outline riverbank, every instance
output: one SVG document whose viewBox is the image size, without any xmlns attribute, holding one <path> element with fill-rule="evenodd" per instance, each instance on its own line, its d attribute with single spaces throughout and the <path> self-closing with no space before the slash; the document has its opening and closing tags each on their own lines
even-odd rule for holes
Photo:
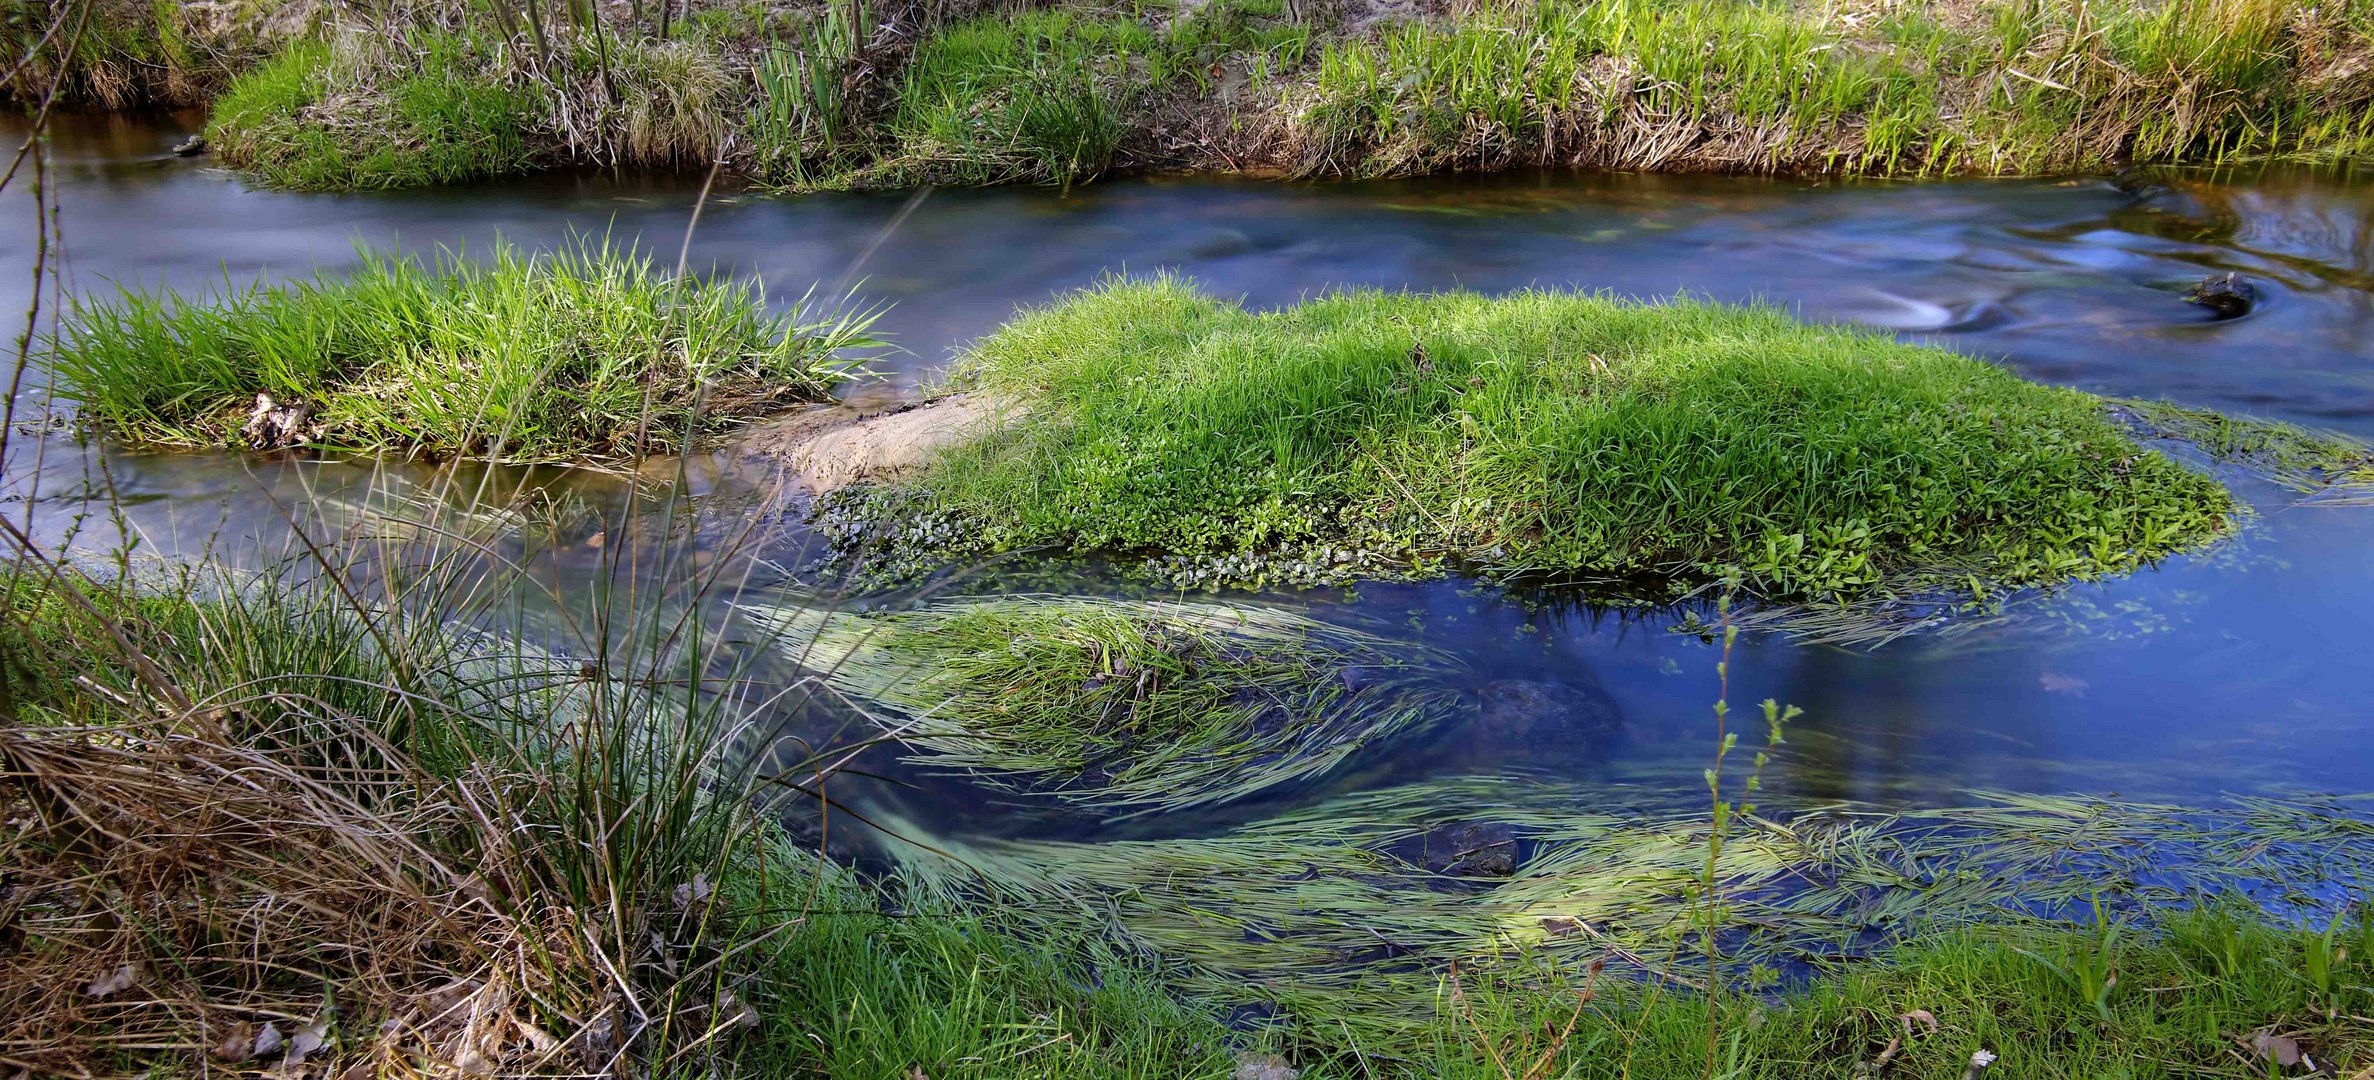
<svg viewBox="0 0 2374 1080">
<path fill-rule="evenodd" d="M 2354 158 L 2374 147 L 2374 10 L 2359 2 L 2309 8 L 2263 0 L 2093 3 L 1735 4 L 1703 0 L 1603 0 L 1449 9 L 1426 4 L 1242 0 L 1119 9 L 1080 5 L 1011 10 L 835 0 L 819 5 L 613 3 L 468 9 L 422 6 L 391 25 L 356 10 L 210 8 L 206 16 L 112 0 L 61 0 L 93 17 L 67 63 L 59 40 L 11 84 L 21 97 L 53 84 L 100 103 L 212 101 L 209 137 L 225 162 L 272 186 L 337 189 L 418 185 L 567 164 L 676 168 L 722 161 L 757 186 L 791 188 L 1081 182 L 1109 172 L 1187 170 L 1306 177 L 1392 176 L 1544 165 L 1653 170 L 1886 175 L 2041 174 L 2269 157 Z"/>
<path fill-rule="evenodd" d="M 1532 948 L 1513 938 L 1448 964 L 1434 948 L 1338 958 L 1338 970 L 1265 968 L 1271 949 L 1325 948 L 1335 929 L 1268 940 L 1196 923 L 1243 916 L 1227 906 L 1152 934 L 1134 919 L 1171 889 L 1276 890 L 1371 888 L 1387 863 L 1347 877 L 1291 873 L 1301 859 L 1355 856 L 1377 838 L 1279 834 L 1196 875 L 1130 886 L 1125 938 L 1086 931 L 1049 891 L 1030 907 L 840 871 L 790 837 L 814 811 L 809 763 L 783 772 L 805 796 L 755 802 L 757 776 L 715 751 L 744 743 L 739 699 L 685 690 L 668 623 L 626 630 L 608 668 L 359 606 L 356 580 L 300 586 L 210 574 L 125 588 L 33 560 L 8 579 L 4 645 L 11 723 L 0 731 L 1 860 L 12 875 L 0 952 L 0 1053 L 18 1068 L 92 1074 L 234 1068 L 344 1077 L 418 1068 L 524 1075 L 657 1074 L 697 1065 L 720 1075 L 870 1077 L 1701 1077 L 1708 1063 L 1736 1075 L 1959 1075 L 2080 1077 L 2113 1060 L 2141 1079 L 2226 1071 L 2347 1076 L 2374 1060 L 2374 922 L 2361 907 L 2289 924 L 2218 890 L 2144 918 L 2140 891 L 2085 870 L 2093 845 L 2250 843 L 2254 867 L 2215 856 L 2202 887 L 2309 865 L 2344 886 L 2365 853 L 2345 838 L 2351 819 L 2257 803 L 2245 834 L 2130 832 L 2150 815 L 2011 807 L 1993 826 L 2015 850 L 2056 853 L 2031 871 L 2080 879 L 2100 907 L 2040 918 L 2002 907 L 1980 860 L 1903 887 L 1934 902 L 1873 923 L 1888 946 L 1773 987 L 1773 970 L 1725 957 L 1713 995 L 1692 946 L 1694 918 L 1757 918 L 1760 875 L 1792 876 L 1825 816 L 1744 821 L 1711 895 L 1690 896 L 1697 839 L 1642 833 L 1620 873 L 1629 899 L 1570 875 L 1546 846 L 1505 867 L 1418 874 L 1436 904 L 1506 891 L 1527 906 L 1566 896 Z M 1097 863 L 1078 847 L 1029 889 L 1075 888 Z M 1646 931 L 1588 913 L 1605 901 L 1669 923 Z M 1679 960 L 1594 943 L 1602 933 L 1672 948 Z M 1214 992 L 1215 961 L 1264 974 Z M 1299 991 L 1375 966 L 1381 975 L 1329 993 Z M 1975 926 L 1937 905 L 1951 896 L 1993 914 Z M 1272 1003 L 1223 1023 L 1220 1003 L 1249 996 Z M 1153 850 L 1117 844 L 1102 859 L 1140 859 Z M 1826 846 L 1855 844 L 1843 820 Z"/>
</svg>

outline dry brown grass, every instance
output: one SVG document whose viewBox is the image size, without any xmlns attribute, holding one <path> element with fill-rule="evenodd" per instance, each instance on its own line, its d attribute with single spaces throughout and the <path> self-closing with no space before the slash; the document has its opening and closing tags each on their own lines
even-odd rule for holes
<svg viewBox="0 0 2374 1080">
<path fill-rule="evenodd" d="M 15 727 L 0 733 L 0 797 L 9 831 L 0 848 L 10 885 L 0 911 L 0 1060 L 41 1074 L 106 1075 L 163 1056 L 193 1065 L 276 1064 L 289 1073 L 344 1077 L 448 1069 L 468 1074 L 615 1073 L 649 1027 L 674 1019 L 678 1043 L 699 1042 L 742 1017 L 734 1003 L 691 991 L 686 968 L 654 980 L 701 930 L 707 904 L 632 904 L 629 955 L 610 950 L 612 915 L 556 904 L 535 853 L 512 843 L 527 821 L 510 811 L 534 778 L 486 773 L 440 781 L 406 766 L 394 746 L 373 745 L 374 765 L 314 741 L 269 749 L 229 731 L 236 720 L 219 710 L 99 728 Z"/>
<path fill-rule="evenodd" d="M 387 736 L 388 717 L 350 716 L 293 677 L 282 690 L 210 686 L 198 672 L 236 634 L 142 625 L 111 610 L 102 596 L 78 621 L 42 617 L 73 632 L 34 636 L 46 656 L 24 657 L 25 637 L 10 640 L 12 712 L 0 736 L 0 1065 L 41 1075 L 104 1076 L 171 1062 L 201 1074 L 228 1066 L 343 1079 L 382 1075 L 628 1075 L 714 1051 L 752 1017 L 724 977 L 738 955 L 798 920 L 721 919 L 708 877 L 665 859 L 630 862 L 600 844 L 643 827 L 648 801 L 636 798 L 589 810 L 583 776 L 562 771 L 586 750 L 505 748 L 486 730 L 471 732 L 466 766 L 433 771 Z M 67 685 L 14 682 L 45 662 Z M 126 644 L 159 652 L 146 667 L 122 661 Z M 385 687 L 391 714 L 408 712 L 409 690 Z M 415 722 L 452 705 L 421 699 Z"/>
</svg>

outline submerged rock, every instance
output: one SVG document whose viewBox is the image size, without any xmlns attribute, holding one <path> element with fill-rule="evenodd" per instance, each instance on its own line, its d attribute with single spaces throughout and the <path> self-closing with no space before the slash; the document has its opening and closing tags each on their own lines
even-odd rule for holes
<svg viewBox="0 0 2374 1080">
<path fill-rule="evenodd" d="M 1443 826 L 1397 845 L 1393 853 L 1404 861 L 1433 873 L 1460 877 L 1507 878 L 1514 874 L 1518 861 L 1517 834 L 1509 825 L 1490 822 L 1470 822 Z"/>
<path fill-rule="evenodd" d="M 1560 682 L 1508 679 L 1486 683 L 1478 692 L 1480 707 L 1476 723 L 1480 733 L 1505 745 L 1540 746 L 1578 738 L 1596 742 L 1618 734 L 1622 727 L 1620 716 L 1612 700 L 1596 690 L 1579 689 Z"/>
<path fill-rule="evenodd" d="M 1240 1050 L 1235 1055 L 1236 1067 L 1231 1080 L 1294 1080 L 1301 1074 L 1285 1059 L 1273 1054 L 1260 1054 Z"/>
<path fill-rule="evenodd" d="M 2238 318 L 2247 314 L 2255 307 L 2258 297 L 2257 289 L 2249 280 L 2232 273 L 2221 276 L 2211 276 L 2198 283 L 2187 297 L 2189 302 L 2209 308 L 2219 320 Z"/>
</svg>

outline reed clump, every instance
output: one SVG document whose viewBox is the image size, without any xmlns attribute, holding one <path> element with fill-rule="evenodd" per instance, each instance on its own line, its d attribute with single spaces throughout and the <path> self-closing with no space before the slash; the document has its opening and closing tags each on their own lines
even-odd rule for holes
<svg viewBox="0 0 2374 1080">
<path fill-rule="evenodd" d="M 0 849 L 12 883 L 0 956 L 6 1055 L 20 1067 L 63 1074 L 120 1073 L 161 1061 L 191 1069 L 386 1070 L 430 1060 L 461 1071 L 562 1072 L 667 1058 L 691 1037 L 724 1031 L 741 1009 L 719 983 L 683 977 L 719 961 L 707 944 L 730 923 L 705 904 L 671 904 L 670 885 L 729 860 L 736 830 L 723 818 L 668 823 L 664 797 L 625 813 L 549 776 L 568 772 L 621 785 L 604 794 L 627 797 L 654 775 L 603 770 L 602 737 L 669 721 L 664 703 L 583 678 L 574 662 L 509 649 L 358 603 L 352 591 L 207 571 L 104 582 L 31 558 L 7 575 L 7 725 L 0 728 L 0 799 L 13 823 Z M 602 854 L 580 844 L 614 828 Z M 556 721 L 586 741 L 560 739 Z"/>
<path fill-rule="evenodd" d="M 1647 305 L 1550 291 L 1489 297 L 1345 292 L 1273 312 L 1252 312 L 1168 277 L 1111 281 L 1024 314 L 970 349 L 954 377 L 1028 411 L 1002 428 L 954 448 L 892 495 L 901 513 L 951 522 L 942 545 L 985 552 L 1044 546 L 1136 556 L 1161 575 L 1197 585 L 1254 578 L 1275 564 L 1332 566 L 1381 553 L 1401 577 L 1449 572 L 1632 583 L 1653 598 L 1733 574 L 1769 598 L 1834 600 L 1944 588 L 1979 592 L 2116 573 L 2226 534 L 2234 504 L 2217 482 L 2137 446 L 2088 394 L 2031 384 L 1984 362 L 1854 329 L 1803 325 L 1776 311 L 1686 301 Z"/>
<path fill-rule="evenodd" d="M 499 243 L 484 262 L 448 250 L 430 261 L 365 252 L 354 271 L 290 283 L 227 287 L 207 298 L 131 290 L 74 305 L 49 344 L 52 368 L 85 419 L 134 440 L 181 446 L 311 446 L 528 461 L 585 462 L 677 449 L 724 424 L 819 398 L 876 342 L 868 332 L 874 314 L 824 305 L 811 296 L 772 313 L 755 287 L 735 281 L 696 282 L 667 276 L 636 251 L 603 241 L 536 255 Z"/>
</svg>

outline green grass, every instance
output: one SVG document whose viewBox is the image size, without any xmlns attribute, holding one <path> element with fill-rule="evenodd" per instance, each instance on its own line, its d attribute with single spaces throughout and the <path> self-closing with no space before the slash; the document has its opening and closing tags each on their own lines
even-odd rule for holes
<svg viewBox="0 0 2374 1080">
<path fill-rule="evenodd" d="M 427 185 L 529 169 L 539 158 L 531 136 L 542 126 L 542 97 L 511 82 L 486 59 L 488 45 L 470 34 L 423 25 L 367 34 L 347 33 L 329 41 L 309 39 L 292 42 L 281 54 L 238 77 L 215 103 L 206 134 L 222 160 L 271 185 L 308 190 L 364 189 Z"/>
<path fill-rule="evenodd" d="M 2179 0 L 2164 4 L 1994 4 L 1977 24 L 1914 6 L 1852 25 L 1782 3 L 1699 0 L 1551 0 L 1401 26 L 1329 44 L 1298 115 L 1303 170 L 1316 173 L 1407 173 L 1543 162 L 1610 167 L 1877 173 L 2033 173 L 2275 155 L 2354 156 L 2374 147 L 2366 90 L 2319 77 L 2371 47 L 2361 11 L 2328 11 L 2298 22 L 2291 6 L 2263 0 Z"/>
<path fill-rule="evenodd" d="M 500 243 L 484 262 L 448 251 L 431 261 L 367 254 L 356 270 L 300 282 L 229 287 L 204 300 L 168 292 L 129 291 L 73 306 L 49 346 L 49 364 L 86 419 L 134 440 L 183 446 L 238 446 L 244 421 L 260 395 L 311 409 L 304 442 L 327 447 L 562 462 L 610 459 L 677 448 L 723 421 L 752 417 L 819 396 L 850 369 L 848 350 L 870 347 L 870 314 L 821 312 L 805 301 L 772 315 L 755 287 L 732 281 L 701 283 L 672 280 L 636 252 L 603 242 L 532 255 Z"/>
<path fill-rule="evenodd" d="M 2135 446 L 2087 394 L 2031 384 L 1984 362 L 1860 330 L 1799 324 L 1778 311 L 1682 301 L 1646 305 L 1565 293 L 1334 294 L 1275 312 L 1252 312 L 1173 279 L 1114 280 L 1021 316 L 974 346 L 957 368 L 957 380 L 1029 408 L 1026 418 L 950 453 L 894 495 L 899 513 L 950 519 L 960 546 L 1114 551 L 1154 560 L 1166 575 L 1195 582 L 1259 578 L 1276 566 L 1337 566 L 1348 551 L 1384 555 L 1405 575 L 1452 571 L 1698 583 L 1733 574 L 1769 597 L 1843 598 L 1914 587 L 1994 588 L 2114 573 L 2225 534 L 2234 506 L 2218 483 Z"/>
<path fill-rule="evenodd" d="M 920 43 L 905 70 L 896 107 L 887 125 L 893 167 L 919 181 L 976 184 L 1014 182 L 1066 183 L 1093 178 L 1110 164 L 1123 132 L 1118 88 L 1132 60 L 1156 48 L 1155 34 L 1133 22 L 1081 17 L 1057 11 L 979 17 L 942 29 Z"/>
<path fill-rule="evenodd" d="M 771 974 L 783 990 L 766 1023 L 787 1025 L 745 1060 L 795 1074 L 897 1080 L 916 1067 L 931 1077 L 1231 1077 L 1240 1053 L 1276 1055 L 1316 1078 L 1425 1077 L 1507 1080 L 1512 1075 L 1650 1080 L 1703 1080 L 1709 1011 L 1695 992 L 1601 977 L 1578 1017 L 1572 991 L 1585 983 L 1581 964 L 1535 973 L 1524 987 L 1468 976 L 1455 999 L 1445 978 L 1404 1008 L 1425 1019 L 1399 1038 L 1379 1037 L 1356 1016 L 1286 1014 L 1272 1030 L 1231 1031 L 1149 986 L 1147 968 L 1092 944 L 1026 945 L 1026 932 L 996 917 L 924 906 L 907 917 L 831 916 L 794 938 Z M 2151 1080 L 2200 1075 L 2266 1075 L 2246 1064 L 2249 1035 L 2272 1028 L 2330 1067 L 2361 1068 L 2374 1058 L 2366 1032 L 2309 977 L 2316 957 L 2333 955 L 2322 929 L 2282 929 L 2253 914 L 2213 905 L 2111 942 L 2119 978 L 2103 1009 L 2061 975 L 2103 946 L 2097 929 L 1974 930 L 1939 936 L 1845 968 L 1779 994 L 1727 993 L 1717 1002 L 1718 1076 L 1852 1078 L 1895 1041 L 1892 1075 L 1958 1077 L 1979 1049 L 1999 1055 L 1991 1077 Z M 2365 922 L 2337 923 L 2330 943 L 2350 950 L 2334 973 L 2353 987 L 2337 1004 L 2361 1011 L 2370 1005 Z M 867 891 L 852 888 L 830 899 L 862 907 Z"/>
<path fill-rule="evenodd" d="M 1128 11 L 1071 5 L 908 22 L 884 17 L 870 0 L 836 0 L 809 12 L 732 3 L 692 11 L 667 41 L 652 26 L 555 3 L 533 33 L 512 9 L 387 13 L 337 32 L 283 28 L 266 7 L 244 6 L 219 20 L 137 0 L 80 0 L 100 17 L 72 57 L 35 56 L 6 91 L 30 98 L 63 62 L 68 97 L 111 103 L 216 100 L 210 131 L 226 162 L 271 185 L 320 190 L 425 185 L 567 163 L 696 169 L 719 154 L 757 183 L 795 187 L 1081 182 L 1120 168 L 1190 168 L 1322 176 L 1395 175 L 1550 164 L 1633 169 L 1910 175 L 2050 173 L 2269 158 L 2347 159 L 2374 152 L 2374 95 L 2359 71 L 2374 51 L 2374 9 L 2362 0 L 2304 6 L 2273 0 L 1937 1 L 1848 10 L 1770 0 L 1556 0 L 1471 7 L 1431 16 L 1348 22 L 1324 11 L 1293 20 L 1276 0 L 1140 4 Z M 50 9 L 24 0 L 0 14 L 0 43 L 32 44 Z"/>
<path fill-rule="evenodd" d="M 1248 795 L 1334 768 L 1369 747 L 1410 735 L 1461 710 L 1462 696 L 1442 677 L 1457 666 L 1447 658 L 1271 607 L 1028 596 L 955 600 L 869 618 L 784 607 L 745 609 L 808 652 L 801 658 L 849 697 L 886 709 L 876 718 L 888 736 L 929 750 L 921 762 L 973 771 L 994 784 L 1092 806 L 1169 811 Z"/>
</svg>

